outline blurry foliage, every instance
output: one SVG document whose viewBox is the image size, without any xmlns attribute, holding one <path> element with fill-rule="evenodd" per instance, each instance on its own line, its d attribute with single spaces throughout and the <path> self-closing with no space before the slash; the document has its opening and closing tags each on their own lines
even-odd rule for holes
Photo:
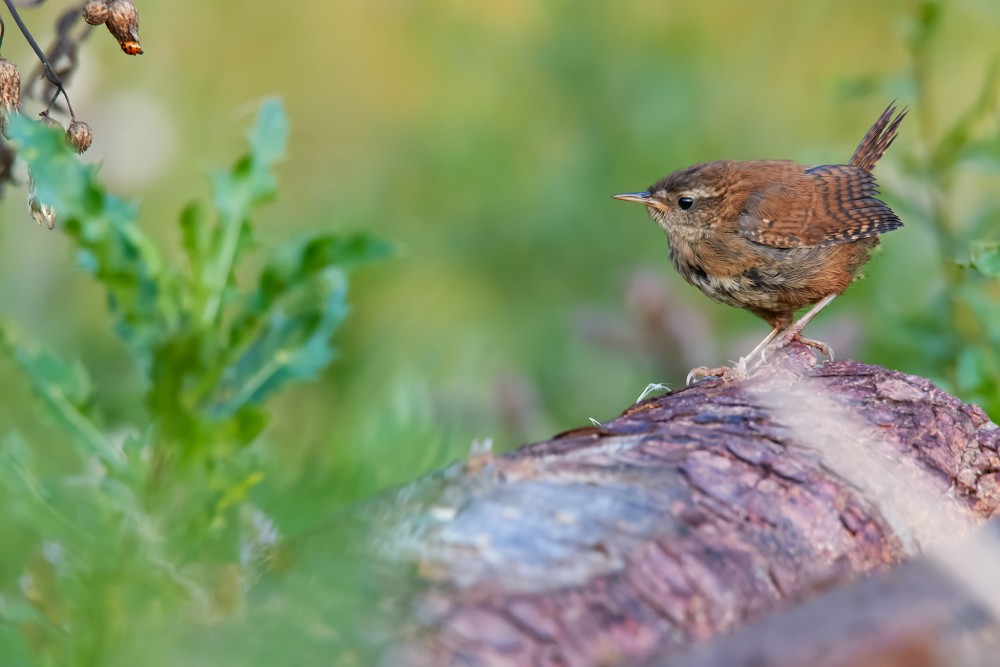
<svg viewBox="0 0 1000 667">
<path fill-rule="evenodd" d="M 752 315 L 709 303 L 670 269 L 665 239 L 653 223 L 608 195 L 644 186 L 675 168 L 705 159 L 787 157 L 814 163 L 843 160 L 875 113 L 894 97 L 913 109 L 877 177 L 907 226 L 887 237 L 869 272 L 810 328 L 853 323 L 866 343 L 851 356 L 927 376 L 999 416 L 997 345 L 1000 339 L 997 177 L 1000 172 L 995 69 L 979 68 L 996 30 L 996 3 L 699 3 L 398 3 L 300 3 L 296 21 L 282 23 L 233 1 L 195 3 L 144 4 L 147 38 L 166 47 L 180 33 L 191 43 L 227 43 L 205 68 L 203 50 L 151 47 L 140 70 L 93 67 L 90 94 L 125 109 L 120 126 L 95 133 L 96 140 L 120 136 L 123 145 L 106 149 L 105 177 L 134 171 L 157 175 L 143 186 L 143 229 L 132 204 L 112 196 L 65 150 L 61 135 L 18 121 L 10 132 L 36 176 L 39 199 L 55 205 L 82 269 L 93 276 L 122 345 L 107 341 L 105 310 L 59 266 L 60 241 L 25 223 L 21 205 L 4 223 L 2 304 L 36 326 L 2 325 L 5 425 L 0 450 L 0 664 L 188 664 L 306 664 L 348 639 L 376 642 L 390 617 L 405 589 L 405 573 L 383 572 L 376 583 L 340 552 L 351 532 L 330 510 L 460 456 L 472 438 L 493 436 L 504 447 L 615 414 L 650 381 L 680 382 L 688 366 L 719 363 L 743 353 L 765 333 Z M 198 165 L 225 146 L 220 111 L 280 81 L 297 128 L 280 200 L 252 231 L 248 216 L 276 193 L 273 166 L 283 152 L 287 129 L 277 106 L 264 106 L 247 156 L 212 178 L 212 201 L 186 207 L 174 225 L 176 196 L 200 176 Z M 296 236 L 317 220 L 332 217 L 406 241 L 408 257 L 352 279 L 353 299 L 365 303 L 345 329 L 347 270 L 389 251 L 367 235 L 311 234 L 275 250 L 260 238 Z M 177 151 L 180 167 L 167 173 L 143 168 L 157 160 L 153 138 Z M 343 356 L 320 383 L 301 389 L 334 359 L 333 333 Z M 144 101 L 166 112 L 146 126 L 143 122 Z M 323 39 L 303 38 L 302 26 L 324 25 Z M 263 32 L 280 48 L 259 49 Z M 179 230 L 179 249 L 163 242 Z"/>
<path fill-rule="evenodd" d="M 96 168 L 81 164 L 69 150 L 61 132 L 18 117 L 11 124 L 10 135 L 35 176 L 38 200 L 57 208 L 60 222 L 76 244 L 78 262 L 105 290 L 114 325 L 142 372 L 146 409 L 143 421 L 108 430 L 94 403 L 94 385 L 82 364 L 64 359 L 9 323 L 0 326 L 1 347 L 29 378 L 46 415 L 65 434 L 77 460 L 65 470 L 51 470 L 17 431 L 5 433 L 0 449 L 0 524 L 7 538 L 0 577 L 0 663 L 20 663 L 30 654 L 41 664 L 91 664 L 105 661 L 141 637 L 136 627 L 179 612 L 200 619 L 225 618 L 238 612 L 251 580 L 269 567 L 280 536 L 275 523 L 249 500 L 250 491 L 267 477 L 261 453 L 252 448 L 267 421 L 269 398 L 296 382 L 313 378 L 335 358 L 331 338 L 346 317 L 347 270 L 390 254 L 390 246 L 363 234 L 318 233 L 278 249 L 259 248 L 253 238 L 249 215 L 277 192 L 274 165 L 284 154 L 288 128 L 282 107 L 273 101 L 263 106 L 250 137 L 250 150 L 230 170 L 213 174 L 213 207 L 191 204 L 180 217 L 186 268 L 171 267 L 155 244 L 135 225 L 135 207 L 107 193 L 95 179 Z M 263 255 L 260 269 L 248 282 L 236 275 L 254 250 Z"/>
<path fill-rule="evenodd" d="M 928 302 L 913 300 L 922 310 L 906 313 L 889 327 L 889 336 L 879 336 L 875 342 L 878 353 L 891 359 L 906 356 L 900 364 L 907 371 L 931 377 L 965 400 L 979 404 L 995 418 L 1000 414 L 1000 276 L 1000 254 L 1000 209 L 994 188 L 971 189 L 966 185 L 985 173 L 995 181 L 1000 174 L 1000 124 L 997 117 L 1000 88 L 1000 50 L 983 71 L 981 89 L 943 130 L 937 126 L 933 90 L 938 81 L 931 66 L 941 46 L 939 36 L 946 12 L 945 4 L 937 0 L 922 0 L 915 5 L 908 32 L 912 68 L 904 78 L 914 95 L 914 109 L 922 154 L 905 162 L 890 194 L 897 198 L 907 224 L 932 229 L 942 283 Z"/>
</svg>

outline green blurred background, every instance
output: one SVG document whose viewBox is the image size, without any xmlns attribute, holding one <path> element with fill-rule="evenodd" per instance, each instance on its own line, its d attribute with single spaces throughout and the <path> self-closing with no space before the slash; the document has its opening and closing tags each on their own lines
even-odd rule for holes
<svg viewBox="0 0 1000 667">
<path fill-rule="evenodd" d="M 289 535 L 312 526 L 332 509 L 466 455 L 473 440 L 492 439 L 497 450 L 545 438 L 557 431 L 616 416 L 651 381 L 680 387 L 688 367 L 734 360 L 768 332 L 752 315 L 713 304 L 672 272 L 665 238 L 639 207 L 611 200 L 612 193 L 641 189 L 676 168 L 711 159 L 791 158 L 807 163 L 845 162 L 869 125 L 893 98 L 913 109 L 877 174 L 889 203 L 898 208 L 906 226 L 887 236 L 862 280 L 826 310 L 809 331 L 843 355 L 931 377 L 966 399 L 997 407 L 994 355 L 955 362 L 965 339 L 993 346 L 996 324 L 982 324 L 952 298 L 967 277 L 951 263 L 966 259 L 973 238 L 996 238 L 997 155 L 983 150 L 945 175 L 926 166 L 929 153 L 982 94 L 998 52 L 1000 3 L 976 0 L 947 4 L 930 34 L 920 17 L 936 4 L 908 0 L 816 2 L 592 2 L 495 0 L 427 3 L 380 0 L 282 3 L 138 1 L 144 56 L 126 59 L 102 28 L 86 41 L 70 91 L 78 116 L 94 126 L 95 142 L 87 158 L 103 162 L 102 178 L 112 191 L 138 200 L 143 230 L 177 248 L 177 213 L 188 200 L 205 196 L 208 172 L 236 156 L 260 99 L 281 97 L 292 122 L 291 147 L 281 172 L 280 196 L 256 218 L 259 239 L 276 242 L 316 228 L 361 229 L 398 244 L 398 257 L 360 270 L 351 287 L 352 314 L 336 340 L 341 356 L 319 380 L 282 395 L 266 435 L 272 463 L 255 497 Z M 5 196 L 0 257 L 0 316 L 91 369 L 104 413 L 123 423 L 142 419 L 139 381 L 121 343 L 111 334 L 102 292 L 75 267 L 67 238 L 35 226 L 24 212 L 23 190 Z M 52 437 L 27 384 L 10 362 L 1 361 L 0 418 L 35 439 Z M 54 1 L 23 14 L 44 46 L 56 13 L 68 5 Z M 996 104 L 966 124 L 970 136 L 987 147 L 996 135 Z M 29 49 L 9 28 L 3 54 L 29 69 Z M 930 218 L 935 187 L 953 218 L 945 231 Z M 976 288 L 995 297 L 995 285 Z"/>
</svg>

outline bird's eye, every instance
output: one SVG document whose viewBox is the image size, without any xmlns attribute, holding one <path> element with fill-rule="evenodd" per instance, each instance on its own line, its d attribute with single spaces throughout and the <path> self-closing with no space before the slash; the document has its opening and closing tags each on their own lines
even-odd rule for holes
<svg viewBox="0 0 1000 667">
<path fill-rule="evenodd" d="M 684 210 L 690 209 L 694 202 L 693 198 L 686 196 L 680 197 L 677 201 L 679 207 Z"/>
</svg>

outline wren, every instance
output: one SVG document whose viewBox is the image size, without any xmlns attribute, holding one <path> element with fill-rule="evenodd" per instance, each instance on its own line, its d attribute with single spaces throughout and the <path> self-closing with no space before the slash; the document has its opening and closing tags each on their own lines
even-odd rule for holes
<svg viewBox="0 0 1000 667">
<path fill-rule="evenodd" d="M 693 369 L 687 383 L 705 376 L 720 376 L 724 379 L 741 376 L 764 360 L 767 351 L 797 340 L 833 357 L 827 344 L 801 336 L 808 322 L 851 284 L 879 241 L 878 235 L 901 227 L 900 218 L 881 200 L 872 171 L 895 137 L 906 110 L 898 112 L 891 103 L 867 132 L 847 165 L 805 166 L 790 160 L 717 161 L 698 164 L 673 172 L 643 192 L 619 194 L 614 198 L 642 203 L 668 237 L 671 261 L 683 278 L 715 301 L 747 310 L 770 324 L 773 331 L 733 367 Z M 812 306 L 798 321 L 792 322 L 795 311 Z"/>
</svg>

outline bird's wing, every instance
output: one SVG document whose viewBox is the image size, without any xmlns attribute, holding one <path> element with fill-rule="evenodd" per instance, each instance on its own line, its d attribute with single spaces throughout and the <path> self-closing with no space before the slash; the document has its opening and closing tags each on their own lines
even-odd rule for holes
<svg viewBox="0 0 1000 667">
<path fill-rule="evenodd" d="M 874 177 L 866 170 L 845 165 L 824 165 L 805 170 L 797 177 L 771 186 L 748 198 L 739 217 L 739 231 L 742 236 L 759 244 L 780 248 L 827 246 L 876 236 L 900 227 L 902 223 L 893 211 L 876 197 L 878 192 Z"/>
</svg>

